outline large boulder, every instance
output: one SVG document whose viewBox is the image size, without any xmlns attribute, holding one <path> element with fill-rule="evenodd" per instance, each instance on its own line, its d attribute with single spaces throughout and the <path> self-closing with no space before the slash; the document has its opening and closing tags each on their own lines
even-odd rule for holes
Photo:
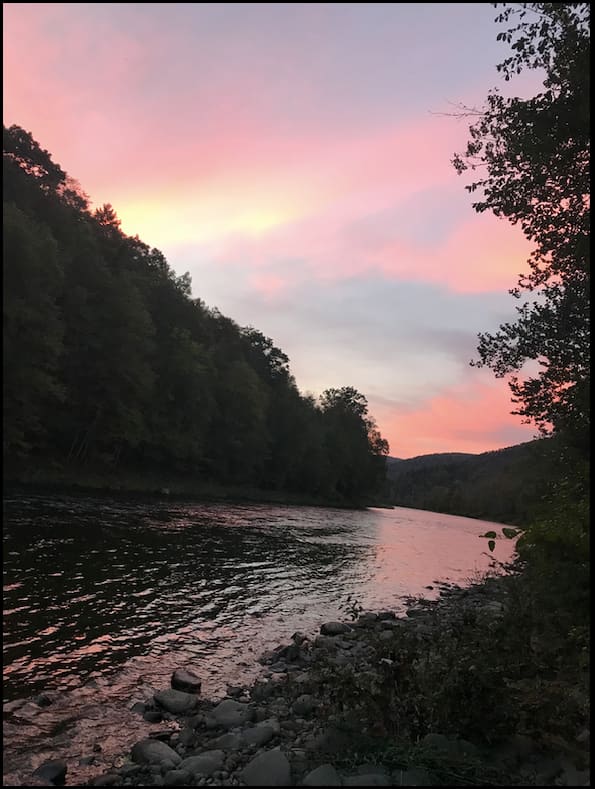
<svg viewBox="0 0 595 789">
<path fill-rule="evenodd" d="M 252 720 L 254 714 L 253 711 L 247 703 L 243 703 L 230 699 L 225 699 L 212 709 L 207 717 L 207 727 L 212 728 L 219 727 L 227 729 L 231 729 L 243 725 Z"/>
<path fill-rule="evenodd" d="M 303 786 L 341 786 L 342 784 L 340 776 L 334 767 L 329 764 L 324 764 L 313 770 L 307 774 L 303 781 Z"/>
<path fill-rule="evenodd" d="M 192 712 L 198 705 L 198 700 L 195 695 L 174 689 L 169 689 L 157 692 L 154 697 L 156 703 L 164 709 L 173 714 L 187 714 Z"/>
<path fill-rule="evenodd" d="M 243 770 L 241 774 L 241 780 L 248 786 L 291 786 L 291 772 L 290 765 L 285 755 L 279 750 L 272 750 L 262 753 L 251 760 Z"/>
<path fill-rule="evenodd" d="M 188 669 L 180 668 L 173 672 L 171 679 L 171 687 L 176 690 L 185 692 L 198 694 L 201 689 L 201 681 L 198 676 Z"/>
<path fill-rule="evenodd" d="M 133 747 L 131 752 L 132 760 L 138 764 L 155 764 L 170 763 L 175 767 L 181 762 L 181 758 L 178 753 L 165 743 L 157 739 L 151 738 L 146 738 L 136 743 Z"/>
</svg>

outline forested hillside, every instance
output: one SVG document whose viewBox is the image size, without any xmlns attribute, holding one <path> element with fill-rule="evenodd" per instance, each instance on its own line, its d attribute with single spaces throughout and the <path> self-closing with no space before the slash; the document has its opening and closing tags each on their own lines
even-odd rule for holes
<svg viewBox="0 0 595 789">
<path fill-rule="evenodd" d="M 544 499 L 556 474 L 560 471 L 556 466 L 555 439 L 540 439 L 504 449 L 479 454 L 451 453 L 427 455 L 388 464 L 387 475 L 388 497 L 394 504 L 480 518 L 505 523 L 524 525 L 543 511 Z"/>
<path fill-rule="evenodd" d="M 15 126 L 4 128 L 4 473 L 17 478 L 23 469 L 48 465 L 67 470 L 93 465 L 107 468 L 161 470 L 225 484 L 243 484 L 353 502 L 367 498 L 383 483 L 388 448 L 369 413 L 365 397 L 351 387 L 327 390 L 318 400 L 301 395 L 291 374 L 287 355 L 257 329 L 241 326 L 191 295 L 190 275 L 176 276 L 161 252 L 122 232 L 115 212 L 108 204 L 91 212 L 88 197 L 27 131 Z"/>
</svg>

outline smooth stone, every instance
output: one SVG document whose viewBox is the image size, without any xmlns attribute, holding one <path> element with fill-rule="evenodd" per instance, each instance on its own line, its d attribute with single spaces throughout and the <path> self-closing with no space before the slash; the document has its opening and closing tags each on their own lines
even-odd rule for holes
<svg viewBox="0 0 595 789">
<path fill-rule="evenodd" d="M 225 756 L 224 750 L 210 750 L 200 754 L 186 758 L 178 765 L 178 769 L 187 771 L 194 775 L 201 775 L 209 777 L 215 772 L 222 769 Z"/>
<path fill-rule="evenodd" d="M 207 727 L 212 728 L 218 726 L 229 729 L 242 725 L 250 721 L 253 717 L 253 711 L 248 704 L 229 699 L 225 699 L 213 709 L 207 717 Z"/>
<path fill-rule="evenodd" d="M 175 714 L 182 714 L 190 712 L 194 710 L 198 704 L 198 700 L 196 696 L 186 692 L 173 689 L 166 690 L 157 692 L 154 697 L 157 704 L 169 712 Z"/>
<path fill-rule="evenodd" d="M 242 742 L 248 745 L 255 745 L 259 747 L 269 742 L 275 734 L 271 727 L 260 725 L 243 731 L 241 736 Z"/>
<path fill-rule="evenodd" d="M 215 749 L 232 750 L 236 750 L 242 747 L 242 738 L 240 734 L 231 732 L 222 735 L 219 737 L 212 740 L 208 743 L 211 748 Z"/>
<path fill-rule="evenodd" d="M 316 700 L 312 695 L 305 694 L 298 697 L 292 706 L 292 710 L 295 715 L 302 716 L 307 716 L 316 708 L 317 704 Z"/>
<path fill-rule="evenodd" d="M 323 624 L 320 629 L 321 635 L 331 636 L 340 635 L 351 631 L 351 627 L 345 623 L 337 622 L 329 622 Z"/>
<path fill-rule="evenodd" d="M 45 707 L 50 706 L 53 702 L 51 697 L 47 694 L 42 692 L 32 700 L 40 707 Z"/>
<path fill-rule="evenodd" d="M 285 755 L 279 750 L 271 750 L 260 754 L 250 761 L 242 771 L 241 776 L 241 780 L 248 786 L 291 786 L 291 770 L 290 765 Z"/>
<path fill-rule="evenodd" d="M 142 715 L 147 711 L 146 705 L 142 702 L 136 702 L 131 706 L 130 711 Z"/>
<path fill-rule="evenodd" d="M 45 762 L 41 765 L 33 772 L 33 776 L 49 781 L 55 785 L 64 785 L 67 771 L 67 766 L 65 762 L 61 760 L 50 760 Z"/>
<path fill-rule="evenodd" d="M 175 766 L 179 765 L 181 758 L 170 746 L 158 739 L 152 738 L 146 738 L 136 743 L 133 747 L 131 752 L 132 760 L 138 764 L 159 764 L 165 761 L 171 762 Z"/>
<path fill-rule="evenodd" d="M 272 717 L 264 719 L 257 724 L 257 727 L 267 727 L 272 729 L 274 735 L 280 734 L 280 721 L 276 718 Z"/>
<path fill-rule="evenodd" d="M 190 693 L 199 693 L 201 688 L 201 680 L 198 676 L 188 669 L 181 668 L 174 671 L 171 678 L 171 687 L 174 689 Z"/>
<path fill-rule="evenodd" d="M 342 784 L 340 776 L 334 767 L 329 764 L 324 764 L 313 770 L 307 774 L 303 781 L 303 786 L 341 786 Z"/>
</svg>

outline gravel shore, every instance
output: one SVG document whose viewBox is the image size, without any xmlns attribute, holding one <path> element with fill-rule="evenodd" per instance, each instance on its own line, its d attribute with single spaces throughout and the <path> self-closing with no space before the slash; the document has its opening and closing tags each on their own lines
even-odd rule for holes
<svg viewBox="0 0 595 789">
<path fill-rule="evenodd" d="M 414 699 L 391 697 L 391 691 L 399 682 L 399 661 L 405 660 L 404 642 L 429 659 L 434 645 L 478 621 L 497 621 L 507 611 L 506 586 L 499 578 L 488 579 L 464 589 L 441 584 L 439 600 L 409 600 L 406 616 L 397 617 L 393 611 L 359 612 L 354 608 L 352 621 L 323 623 L 315 638 L 296 632 L 290 641 L 261 656 L 262 676 L 250 687 L 228 687 L 225 699 L 202 699 L 199 679 L 188 665 L 173 673 L 170 688 L 155 693 L 153 699 L 135 705 L 135 711 L 153 724 L 161 720 L 164 727 L 136 743 L 108 772 L 91 780 L 91 786 L 342 786 L 531 785 L 589 786 L 588 763 L 589 731 L 585 728 L 577 732 L 573 742 L 552 743 L 517 730 L 486 744 L 485 737 L 463 738 L 455 726 L 425 732 L 416 726 Z M 68 783 L 67 764 L 55 759 L 38 768 L 29 785 L 61 785 Z M 396 703 L 403 707 L 404 722 L 394 715 Z"/>
</svg>

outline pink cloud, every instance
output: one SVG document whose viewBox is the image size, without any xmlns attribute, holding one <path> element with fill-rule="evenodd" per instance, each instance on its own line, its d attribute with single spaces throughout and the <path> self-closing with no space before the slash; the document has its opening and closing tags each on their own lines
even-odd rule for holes
<svg viewBox="0 0 595 789">
<path fill-rule="evenodd" d="M 399 406 L 391 405 L 383 400 L 370 399 L 370 409 L 378 421 L 382 434 L 389 441 L 392 456 L 407 458 L 434 452 L 462 452 L 479 453 L 506 447 L 531 440 L 537 433 L 535 426 L 521 424 L 520 417 L 509 414 L 513 408 L 508 387 L 502 380 L 491 379 L 488 372 L 474 371 L 465 383 L 452 387 L 416 406 L 406 405 Z"/>
</svg>

